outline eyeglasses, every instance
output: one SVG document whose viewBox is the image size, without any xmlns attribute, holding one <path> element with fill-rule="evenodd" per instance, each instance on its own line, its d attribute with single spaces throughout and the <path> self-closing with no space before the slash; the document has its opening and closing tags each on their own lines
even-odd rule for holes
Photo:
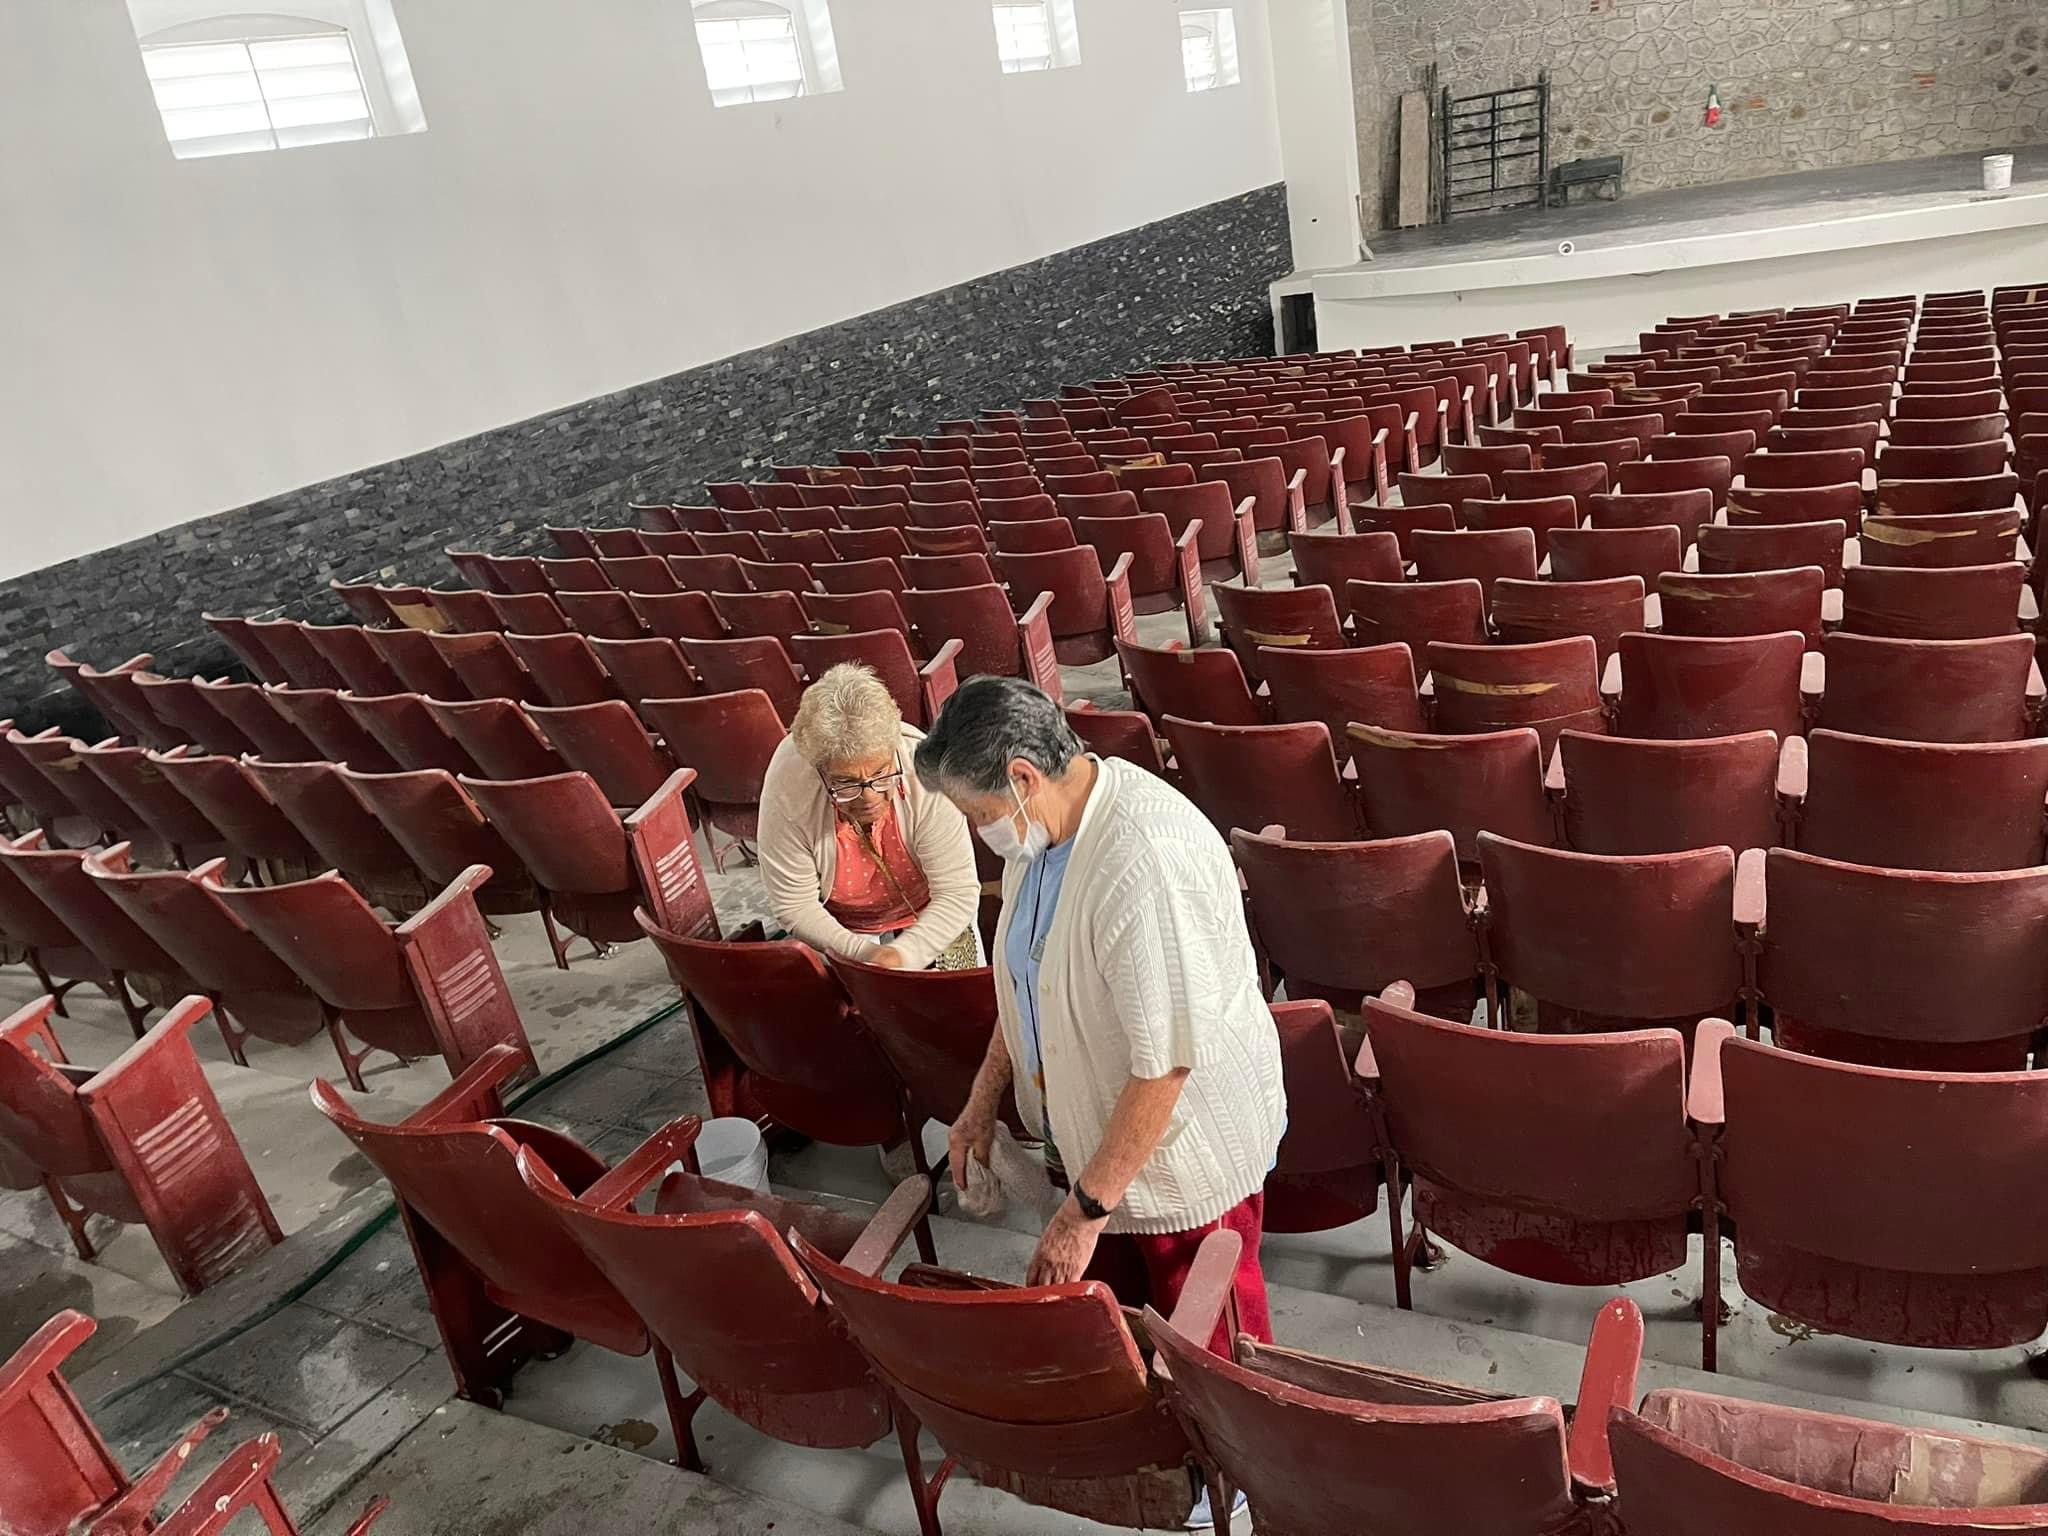
<svg viewBox="0 0 2048 1536">
<path fill-rule="evenodd" d="M 841 805 L 853 804 L 870 794 L 888 795 L 901 785 L 905 776 L 901 769 L 864 779 L 827 781 L 828 796 L 833 803 Z"/>
</svg>

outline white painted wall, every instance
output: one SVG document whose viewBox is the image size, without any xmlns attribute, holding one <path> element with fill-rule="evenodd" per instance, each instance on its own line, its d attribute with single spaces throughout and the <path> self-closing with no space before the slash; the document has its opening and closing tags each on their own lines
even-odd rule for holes
<svg viewBox="0 0 2048 1536">
<path fill-rule="evenodd" d="M 1362 255 L 1358 213 L 1360 180 L 1346 0 L 1285 0 L 1270 10 L 1270 35 L 1280 140 L 1287 178 L 1293 262 L 1297 272 L 1357 262 Z"/>
<path fill-rule="evenodd" d="M 717 110 L 707 100 L 687 0 L 398 0 L 396 11 L 430 129 L 423 134 L 265 154 L 176 162 L 164 142 L 123 0 L 0 0 L 0 578 L 771 342 L 1280 180 L 1264 0 L 1235 0 L 1244 84 L 1194 96 L 1184 92 L 1177 7 L 1169 0 L 1079 0 L 1080 66 L 1025 76 L 999 73 L 989 9 L 977 0 L 832 0 L 845 91 L 786 103 Z"/>
</svg>

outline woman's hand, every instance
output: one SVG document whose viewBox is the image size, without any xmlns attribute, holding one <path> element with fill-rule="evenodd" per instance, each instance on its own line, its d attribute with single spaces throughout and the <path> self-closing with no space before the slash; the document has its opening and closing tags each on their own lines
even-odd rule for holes
<svg viewBox="0 0 2048 1536">
<path fill-rule="evenodd" d="M 1092 1220 L 1083 1215 L 1071 1195 L 1059 1207 L 1042 1234 L 1027 1271 L 1026 1285 L 1035 1286 L 1065 1284 L 1080 1280 L 1088 1268 L 1100 1235 L 1107 1223 L 1107 1217 Z"/>
<path fill-rule="evenodd" d="M 948 1161 L 950 1174 L 956 1190 L 967 1190 L 967 1159 L 971 1156 L 985 1168 L 989 1167 L 997 1114 L 980 1102 L 980 1094 L 972 1096 L 959 1118 L 948 1129 Z"/>
<path fill-rule="evenodd" d="M 866 963 L 879 967 L 895 969 L 904 967 L 905 959 L 900 950 L 893 946 L 883 945 L 871 950 L 866 959 Z"/>
</svg>

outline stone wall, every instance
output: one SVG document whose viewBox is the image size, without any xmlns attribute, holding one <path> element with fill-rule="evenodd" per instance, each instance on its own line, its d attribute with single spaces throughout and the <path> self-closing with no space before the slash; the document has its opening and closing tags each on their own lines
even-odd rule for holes
<svg viewBox="0 0 2048 1536">
<path fill-rule="evenodd" d="M 1639 192 L 1799 171 L 2035 143 L 2048 137 L 2048 4 L 2041 0 L 1350 0 L 1363 183 L 1383 188 L 1383 207 L 1391 211 L 1396 103 L 1400 92 L 1424 88 L 1431 65 L 1458 95 L 1530 83 L 1547 67 L 1553 80 L 1551 159 L 1618 153 L 1627 156 L 1626 191 Z M 1720 129 L 1702 126 L 1709 87 L 1718 84 L 1724 112 Z"/>
<path fill-rule="evenodd" d="M 932 428 L 931 424 L 1165 360 L 1270 353 L 1273 339 L 1267 285 L 1290 268 L 1285 189 L 1279 184 L 827 328 L 443 447 L 200 520 L 0 584 L 0 719 L 72 720 L 77 706 L 41 661 L 53 645 L 102 667 L 147 650 L 168 674 L 226 671 L 229 656 L 200 621 L 203 610 L 340 620 L 326 582 L 371 574 L 452 585 L 444 547 L 469 545 L 506 553 L 543 549 L 545 524 L 622 524 L 631 501 L 701 501 L 704 481 L 761 476 L 767 463 L 829 462 L 832 450 Z"/>
</svg>

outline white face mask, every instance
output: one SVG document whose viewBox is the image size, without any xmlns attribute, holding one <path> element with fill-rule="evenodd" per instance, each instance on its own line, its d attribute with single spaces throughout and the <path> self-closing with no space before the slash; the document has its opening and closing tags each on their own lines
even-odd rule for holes
<svg viewBox="0 0 2048 1536">
<path fill-rule="evenodd" d="M 1018 813 L 1023 814 L 1026 829 L 1021 838 L 1014 827 L 1012 815 L 1006 815 L 993 822 L 976 827 L 976 833 L 993 853 L 1006 861 L 1027 863 L 1041 855 L 1051 845 L 1050 831 L 1042 824 L 1031 819 L 1028 813 L 1028 803 L 1019 793 L 1013 780 L 1010 784 Z"/>
</svg>

